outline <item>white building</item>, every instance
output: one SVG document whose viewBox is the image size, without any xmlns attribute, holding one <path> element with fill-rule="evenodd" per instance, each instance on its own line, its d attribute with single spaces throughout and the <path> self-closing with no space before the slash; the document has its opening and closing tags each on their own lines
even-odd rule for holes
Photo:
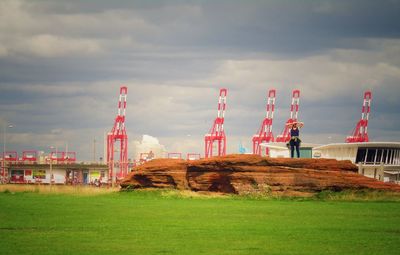
<svg viewBox="0 0 400 255">
<path fill-rule="evenodd" d="M 359 167 L 359 173 L 369 177 L 389 182 L 394 182 L 399 183 L 400 179 L 400 142 L 365 142 L 363 143 L 336 143 L 319 146 L 313 148 L 313 157 L 330 158 L 341 160 L 349 160 L 358 165 Z"/>
<path fill-rule="evenodd" d="M 275 158 L 290 158 L 290 148 L 286 146 L 286 143 L 282 143 L 275 142 L 271 143 L 261 143 L 260 146 L 265 148 L 266 147 L 269 149 L 269 153 L 270 157 Z M 320 146 L 320 144 L 305 143 L 301 143 L 300 150 L 300 157 L 303 158 L 312 158 L 313 156 L 313 148 L 317 146 Z M 296 150 L 293 156 L 297 157 Z"/>
<path fill-rule="evenodd" d="M 323 145 L 309 144 L 301 144 L 301 157 L 306 158 L 330 158 L 340 160 L 348 160 L 358 165 L 360 174 L 383 181 L 390 182 L 400 183 L 400 142 L 366 142 L 362 143 L 335 143 Z M 270 157 L 282 157 L 286 158 L 290 157 L 290 151 L 284 143 L 265 143 L 261 145 L 269 148 Z"/>
</svg>

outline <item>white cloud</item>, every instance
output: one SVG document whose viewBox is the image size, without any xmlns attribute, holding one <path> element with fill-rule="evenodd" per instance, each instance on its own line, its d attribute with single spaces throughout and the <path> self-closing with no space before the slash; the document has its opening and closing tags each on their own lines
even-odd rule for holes
<svg viewBox="0 0 400 255">
<path fill-rule="evenodd" d="M 314 56 L 298 59 L 273 60 L 261 59 L 225 60 L 216 72 L 213 80 L 218 84 L 235 84 L 234 87 L 245 86 L 250 89 L 266 89 L 274 87 L 278 89 L 278 95 L 283 90 L 289 90 L 292 88 L 297 88 L 301 89 L 303 97 L 310 101 L 320 101 L 328 98 L 344 96 L 359 96 L 365 89 L 378 89 L 386 84 L 389 79 L 400 80 L 400 69 L 399 67 L 382 62 L 368 63 L 356 62 L 350 62 L 349 56 L 354 55 L 362 55 L 361 51 L 341 50 L 334 50 L 321 55 Z M 364 52 L 368 56 L 370 52 Z"/>
<path fill-rule="evenodd" d="M 161 158 L 165 157 L 166 150 L 164 145 L 160 144 L 159 140 L 155 137 L 148 135 L 143 135 L 141 141 L 135 141 L 131 142 L 129 148 L 133 148 L 133 152 L 129 151 L 128 150 L 129 155 L 133 155 L 133 159 L 139 160 L 141 156 L 142 153 L 148 153 L 153 152 L 155 158 Z"/>
<path fill-rule="evenodd" d="M 40 10 L 41 4 L 27 1 L 9 1 L 8 0 L 0 2 L 0 57 L 4 57 L 10 54 L 23 55 L 30 55 L 34 57 L 57 57 L 91 55 L 97 55 L 106 52 L 108 48 L 113 48 L 116 40 L 120 47 L 145 47 L 145 44 L 138 42 L 137 38 L 143 35 L 150 34 L 154 35 L 162 30 L 142 19 L 139 14 L 132 10 L 113 9 L 102 12 L 84 13 L 58 13 L 55 11 L 47 13 Z"/>
<path fill-rule="evenodd" d="M 81 39 L 65 38 L 53 35 L 45 34 L 37 35 L 30 38 L 27 38 L 19 43 L 17 43 L 13 49 L 14 52 L 31 54 L 38 57 L 58 57 L 74 55 L 90 55 L 97 54 L 103 52 L 101 45 L 97 41 L 88 39 Z"/>
<path fill-rule="evenodd" d="M 41 25 L 40 19 L 36 19 L 27 9 L 27 5 L 24 1 L 14 0 L 6 0 L 0 2 L 0 31 L 4 34 L 10 35 L 27 33 L 29 34 L 36 31 L 38 29 L 40 29 Z M 45 27 L 41 28 L 45 30 Z"/>
</svg>

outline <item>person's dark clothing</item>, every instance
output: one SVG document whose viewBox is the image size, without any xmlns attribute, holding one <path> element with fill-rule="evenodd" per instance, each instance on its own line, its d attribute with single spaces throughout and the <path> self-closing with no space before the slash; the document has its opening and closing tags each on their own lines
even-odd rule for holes
<svg viewBox="0 0 400 255">
<path fill-rule="evenodd" d="M 298 128 L 296 129 L 291 129 L 290 133 L 291 135 L 291 139 L 289 143 L 290 144 L 291 152 L 291 158 L 295 157 L 294 156 L 294 149 L 296 148 L 297 157 L 300 158 L 300 151 L 299 149 L 301 141 L 299 137 L 299 130 Z"/>
<path fill-rule="evenodd" d="M 299 136 L 299 129 L 298 128 L 296 129 L 291 129 L 290 131 L 291 137 L 297 136 L 298 138 Z"/>
</svg>

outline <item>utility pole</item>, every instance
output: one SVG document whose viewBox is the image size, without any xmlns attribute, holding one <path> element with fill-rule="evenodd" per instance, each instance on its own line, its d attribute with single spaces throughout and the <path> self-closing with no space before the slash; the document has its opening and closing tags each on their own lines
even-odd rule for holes
<svg viewBox="0 0 400 255">
<path fill-rule="evenodd" d="M 64 157 L 68 157 L 68 142 L 66 142 L 66 147 L 65 156 Z M 68 159 L 67 162 L 68 164 Z M 64 159 L 65 159 L 66 158 L 64 158 Z"/>
<path fill-rule="evenodd" d="M 50 153 L 50 188 L 52 186 L 53 174 L 52 161 L 53 161 L 52 157 L 52 153 Z"/>
<path fill-rule="evenodd" d="M 93 162 L 96 163 L 96 137 L 94 137 L 93 142 Z"/>
<path fill-rule="evenodd" d="M 6 168 L 7 166 L 5 157 L 6 155 L 6 134 L 7 128 L 13 128 L 13 125 L 11 124 L 4 124 L 3 135 L 3 162 L 2 177 L 4 180 L 5 182 L 5 174 Z"/>
<path fill-rule="evenodd" d="M 53 154 L 52 150 L 54 149 L 56 150 L 55 154 L 56 158 L 57 161 L 58 156 L 57 145 L 56 147 L 52 146 L 50 146 L 50 184 L 49 182 L 50 186 L 51 187 L 53 183 L 53 155 Z"/>
<path fill-rule="evenodd" d="M 3 150 L 2 157 L 3 161 L 2 168 L 2 178 L 3 178 L 2 181 L 6 181 L 4 180 L 3 180 L 5 177 L 5 173 L 6 167 L 5 158 L 6 142 L 6 124 L 4 124 L 3 135 Z"/>
<path fill-rule="evenodd" d="M 106 131 L 104 131 L 103 134 L 103 164 L 108 164 L 107 159 L 107 144 Z"/>
</svg>

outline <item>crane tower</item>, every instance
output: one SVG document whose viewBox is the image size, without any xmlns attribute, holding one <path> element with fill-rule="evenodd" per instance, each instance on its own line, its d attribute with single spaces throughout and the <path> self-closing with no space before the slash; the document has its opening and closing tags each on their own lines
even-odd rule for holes
<svg viewBox="0 0 400 255">
<path fill-rule="evenodd" d="M 254 135 L 252 139 L 253 145 L 253 154 L 260 155 L 262 154 L 261 148 L 260 144 L 264 142 L 274 142 L 274 137 L 272 131 L 272 124 L 274 115 L 275 103 L 276 89 L 272 89 L 268 91 L 268 96 L 266 110 L 266 116 L 261 124 L 261 125 L 258 132 Z M 267 156 L 268 154 L 269 156 L 269 152 L 267 147 L 265 152 Z"/>
<path fill-rule="evenodd" d="M 290 117 L 286 122 L 285 126 L 281 134 L 277 136 L 276 142 L 283 142 L 287 143 L 290 139 L 290 129 L 288 126 L 288 124 L 292 123 L 297 121 L 299 108 L 300 92 L 300 90 L 293 90 L 292 93 L 292 97 L 291 108 Z"/>
<path fill-rule="evenodd" d="M 367 132 L 370 109 L 371 102 L 372 98 L 372 92 L 367 90 L 364 94 L 364 99 L 362 109 L 361 119 L 358 121 L 356 126 L 354 130 L 353 131 L 351 136 L 347 136 L 346 141 L 347 143 L 362 142 L 367 142 L 369 141 L 368 132 Z"/>
<path fill-rule="evenodd" d="M 205 135 L 205 158 L 213 157 L 213 148 L 214 142 L 217 142 L 218 156 L 224 156 L 226 153 L 226 138 L 224 130 L 224 118 L 226 106 L 227 89 L 223 88 L 220 91 L 218 103 L 218 110 L 216 119 L 214 121 L 213 125 L 208 134 Z"/>
<path fill-rule="evenodd" d="M 123 177 L 127 174 L 128 170 L 128 147 L 127 149 L 128 139 L 125 126 L 126 105 L 127 105 L 126 98 L 127 100 L 127 87 L 121 85 L 120 90 L 118 108 L 118 112 L 114 122 L 114 125 L 111 131 L 107 135 L 107 163 L 109 167 L 109 180 L 112 181 L 116 177 L 116 173 L 114 172 L 114 168 L 116 165 L 119 169 L 118 177 Z M 119 157 L 119 162 L 114 162 L 114 144 L 118 141 L 120 142 Z"/>
</svg>

